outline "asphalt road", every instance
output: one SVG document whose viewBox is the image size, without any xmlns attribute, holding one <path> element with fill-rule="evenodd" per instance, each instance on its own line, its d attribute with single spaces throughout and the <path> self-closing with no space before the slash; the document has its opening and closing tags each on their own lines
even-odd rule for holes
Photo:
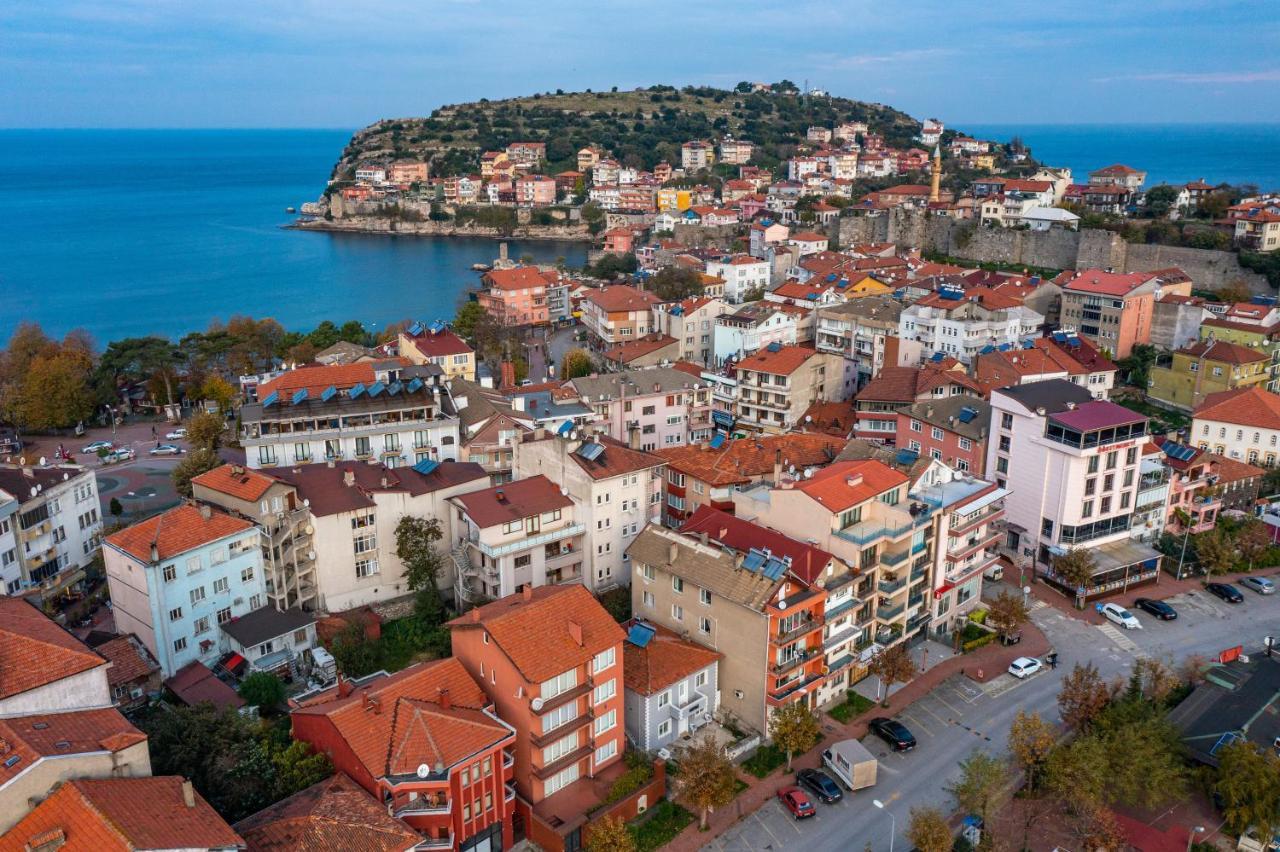
<svg viewBox="0 0 1280 852">
<path fill-rule="evenodd" d="M 853 794 L 835 806 L 817 804 L 818 816 L 797 823 L 775 799 L 704 848 L 721 852 L 803 849 L 807 852 L 861 852 L 869 845 L 874 852 L 890 850 L 894 817 L 897 831 L 891 848 L 905 852 L 912 847 L 903 836 L 912 806 L 932 805 L 949 812 L 954 806 L 945 788 L 958 777 L 958 763 L 978 748 L 1003 755 L 1011 722 L 1019 710 L 1035 711 L 1047 718 L 1057 719 L 1056 700 L 1062 678 L 1075 662 L 1092 661 L 1106 678 L 1127 676 L 1137 656 L 1150 656 L 1176 665 L 1194 653 L 1212 657 L 1223 649 L 1244 643 L 1246 652 L 1259 650 L 1264 635 L 1280 635 L 1280 595 L 1263 597 L 1245 589 L 1245 602 L 1232 606 L 1198 590 L 1168 599 L 1179 613 L 1179 620 L 1164 623 L 1138 612 L 1143 629 L 1123 631 L 1111 625 L 1092 625 L 1039 602 L 1031 616 L 1059 653 L 1061 665 L 1020 682 L 1007 673 L 979 686 L 961 675 L 950 678 L 898 716 L 918 738 L 918 748 L 906 754 L 894 754 L 877 738 L 869 736 L 862 741 L 881 761 L 876 786 Z M 874 798 L 887 805 L 884 811 L 872 806 Z"/>
</svg>

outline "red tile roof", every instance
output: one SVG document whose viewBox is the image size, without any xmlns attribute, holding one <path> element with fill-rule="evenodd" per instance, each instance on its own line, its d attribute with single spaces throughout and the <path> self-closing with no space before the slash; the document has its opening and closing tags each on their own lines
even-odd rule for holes
<svg viewBox="0 0 1280 852">
<path fill-rule="evenodd" d="M 604 351 L 603 356 L 605 360 L 625 364 L 629 364 L 637 359 L 677 344 L 676 339 L 668 335 L 660 334 L 649 334 L 640 338 L 614 346 Z"/>
<path fill-rule="evenodd" d="M 1255 349 L 1221 340 L 1197 341 L 1178 352 L 1199 359 L 1237 365 L 1269 361 L 1268 355 Z"/>
<path fill-rule="evenodd" d="M 680 532 L 689 536 L 705 532 L 711 540 L 743 553 L 753 548 L 768 548 L 774 555 L 791 559 L 791 573 L 806 583 L 814 583 L 835 557 L 823 549 L 797 540 L 771 529 L 705 505 L 700 507 L 683 525 Z"/>
<path fill-rule="evenodd" d="M 628 642 L 624 642 L 624 683 L 626 688 L 641 695 L 650 696 L 670 687 L 723 659 L 722 654 L 681 638 L 674 632 L 660 625 L 644 622 L 655 630 L 655 634 L 643 648 Z"/>
<path fill-rule="evenodd" d="M 482 490 L 456 496 L 452 499 L 461 504 L 474 523 L 482 529 L 573 506 L 572 501 L 560 491 L 559 487 L 543 474 Z"/>
<path fill-rule="evenodd" d="M 875 497 L 907 482 L 907 476 L 874 459 L 844 462 L 839 462 L 815 473 L 812 478 L 797 483 L 796 488 L 820 503 L 831 512 L 838 513 Z"/>
<path fill-rule="evenodd" d="M 114 707 L 60 713 L 45 713 L 0 719 L 0 742 L 8 747 L 2 753 L 5 762 L 0 763 L 0 785 L 7 784 L 42 758 L 60 758 L 78 754 L 106 751 L 117 752 L 147 740 L 147 736 L 137 729 Z M 17 762 L 8 764 L 16 756 Z"/>
<path fill-rule="evenodd" d="M 253 528 L 254 524 L 244 519 L 234 517 L 222 511 L 210 509 L 207 519 L 201 508 L 191 504 L 183 504 L 111 535 L 105 541 L 112 546 L 145 563 L 152 561 L 152 545 L 156 547 L 158 560 L 168 559 L 215 541 Z"/>
<path fill-rule="evenodd" d="M 984 391 L 981 385 L 961 370 L 949 369 L 959 362 L 949 359 L 941 364 L 926 363 L 922 368 L 884 366 L 878 375 L 857 394 L 855 399 L 859 401 L 867 400 L 881 402 L 915 402 L 919 396 L 929 393 L 936 387 L 956 384 L 980 394 Z"/>
<path fill-rule="evenodd" d="M 191 791 L 193 804 L 187 805 L 184 795 L 184 780 L 177 776 L 71 780 L 63 784 L 0 839 L 0 852 L 22 852 L 43 840 L 61 838 L 60 852 L 133 852 L 140 849 L 157 850 L 220 848 L 243 848 L 244 842 L 197 792 Z"/>
<path fill-rule="evenodd" d="M 789 239 L 794 242 L 821 242 L 825 243 L 829 241 L 828 235 L 812 232 L 800 232 L 791 235 Z"/>
<path fill-rule="evenodd" d="M 117 637 L 97 646 L 95 650 L 112 664 L 107 672 L 109 685 L 114 688 L 146 677 L 159 671 L 159 666 L 147 650 L 135 636 L 131 634 Z"/>
<path fill-rule="evenodd" d="M 575 584 L 536 587 L 523 594 L 514 594 L 477 608 L 450 622 L 449 626 L 457 630 L 484 629 L 530 683 L 539 684 L 574 667 L 585 664 L 601 652 L 622 642 L 625 633 L 584 586 Z"/>
<path fill-rule="evenodd" d="M 219 708 L 240 708 L 246 703 L 232 687 L 216 677 L 210 669 L 199 660 L 195 660 L 181 668 L 171 677 L 164 681 L 164 685 L 186 704 L 192 706 L 207 702 Z"/>
<path fill-rule="evenodd" d="M 415 347 L 426 357 L 433 357 L 460 354 L 469 354 L 473 352 L 463 339 L 450 330 L 446 329 L 437 332 L 425 331 L 415 336 L 411 336 Z"/>
<path fill-rule="evenodd" d="M 762 349 L 734 364 L 735 372 L 753 371 L 779 375 L 790 375 L 818 353 L 813 349 L 799 346 L 783 346 L 776 351 Z"/>
<path fill-rule="evenodd" d="M 375 365 L 386 362 L 367 361 L 352 364 L 320 366 L 304 366 L 287 372 L 261 386 L 258 390 L 258 399 L 265 399 L 272 393 L 277 393 L 282 397 L 290 396 L 298 390 L 307 389 L 309 396 L 318 396 L 330 386 L 340 389 L 347 389 L 359 383 L 370 384 L 375 381 Z M 408 363 L 395 358 L 398 363 Z"/>
<path fill-rule="evenodd" d="M 404 852 L 413 848 L 423 839 L 404 822 L 389 815 L 386 807 L 343 773 L 338 773 L 268 807 L 233 826 L 254 852 Z"/>
<path fill-rule="evenodd" d="M 1078 272 L 1075 276 L 1062 285 L 1065 290 L 1116 296 L 1124 296 L 1156 277 L 1151 273 L 1113 273 L 1095 269 L 1086 269 Z"/>
<path fill-rule="evenodd" d="M 276 480 L 263 474 L 240 465 L 226 464 L 192 478 L 192 483 L 243 501 L 254 503 L 258 502 Z"/>
<path fill-rule="evenodd" d="M 5 699 L 104 665 L 108 662 L 22 598 L 0 597 L 0 699 Z"/>
<path fill-rule="evenodd" d="M 670 468 L 712 486 L 720 486 L 750 482 L 753 478 L 771 474 L 780 450 L 784 469 L 794 465 L 799 469 L 829 464 L 843 447 L 845 442 L 832 436 L 812 434 L 792 434 L 786 435 L 733 439 L 726 441 L 722 449 L 715 450 L 707 443 L 659 449 L 654 453 L 665 460 Z"/>
<path fill-rule="evenodd" d="M 1119 175 L 1128 175 L 1139 174 L 1138 170 L 1132 168 L 1122 164 L 1115 164 L 1098 169 L 1090 173 L 1092 175 L 1104 175 L 1108 176 Z"/>
<path fill-rule="evenodd" d="M 970 303 L 975 303 L 990 310 L 1010 309 L 1022 305 L 1023 301 L 1020 297 L 988 288 L 979 286 L 970 288 L 965 291 L 963 299 L 945 299 L 938 293 L 932 293 L 918 300 L 915 304 L 939 308 L 945 311 L 961 308 Z"/>
<path fill-rule="evenodd" d="M 642 312 L 650 310 L 651 306 L 661 301 L 656 295 L 648 291 L 641 291 L 626 285 L 613 285 L 589 291 L 583 296 L 583 300 L 592 302 L 608 313 L 625 312 Z"/>
<path fill-rule="evenodd" d="M 665 463 L 664 459 L 655 454 L 631 448 L 626 444 L 607 436 L 600 436 L 595 441 L 605 447 L 605 451 L 594 460 L 587 460 L 577 453 L 572 453 L 571 457 L 592 478 L 598 480 L 661 466 Z"/>
<path fill-rule="evenodd" d="M 496 269 L 486 273 L 482 278 L 483 282 L 492 288 L 502 290 L 520 290 L 546 286 L 554 282 L 554 275 L 550 273 L 543 273 L 535 267 L 520 266 L 509 269 Z"/>
<path fill-rule="evenodd" d="M 1209 395 L 1193 414 L 1196 419 L 1211 420 L 1269 429 L 1280 429 L 1280 396 L 1253 385 L 1249 388 L 1224 391 Z"/>
</svg>

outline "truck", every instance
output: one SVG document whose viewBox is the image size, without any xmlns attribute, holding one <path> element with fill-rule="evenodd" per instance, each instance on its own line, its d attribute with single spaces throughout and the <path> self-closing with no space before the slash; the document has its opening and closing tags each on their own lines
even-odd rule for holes
<svg viewBox="0 0 1280 852">
<path fill-rule="evenodd" d="M 835 743 L 822 753 L 822 762 L 851 792 L 874 785 L 877 779 L 878 761 L 862 743 L 855 739 L 847 739 Z"/>
</svg>

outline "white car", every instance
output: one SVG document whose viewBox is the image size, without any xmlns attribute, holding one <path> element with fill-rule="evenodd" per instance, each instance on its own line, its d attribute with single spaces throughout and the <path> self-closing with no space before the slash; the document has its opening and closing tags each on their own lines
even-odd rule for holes
<svg viewBox="0 0 1280 852">
<path fill-rule="evenodd" d="M 94 441 L 83 447 L 81 452 L 85 454 L 95 455 L 101 450 L 110 450 L 113 445 L 110 441 L 99 440 Z"/>
<path fill-rule="evenodd" d="M 135 457 L 134 451 L 130 448 L 119 448 L 108 453 L 102 458 L 105 462 L 110 463 L 131 460 Z"/>
<path fill-rule="evenodd" d="M 148 452 L 152 455 L 176 455 L 181 453 L 183 451 L 178 447 L 171 444 L 162 444 L 157 446 Z"/>
<path fill-rule="evenodd" d="M 186 438 L 187 434 L 187 429 L 184 427 L 180 427 L 166 433 L 165 438 L 169 440 L 181 440 Z"/>
<path fill-rule="evenodd" d="M 1019 657 L 1012 662 L 1008 668 L 1008 672 L 1019 679 L 1024 679 L 1039 672 L 1043 667 L 1041 661 L 1035 658 L 1025 657 Z"/>
<path fill-rule="evenodd" d="M 1141 629 L 1142 625 L 1134 615 L 1120 605 L 1113 603 L 1098 604 L 1097 610 L 1108 620 L 1126 629 Z"/>
</svg>

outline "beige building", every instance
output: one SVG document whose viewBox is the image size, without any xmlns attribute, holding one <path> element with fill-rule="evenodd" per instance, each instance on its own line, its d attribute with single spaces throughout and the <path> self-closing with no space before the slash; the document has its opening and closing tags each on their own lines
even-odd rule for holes
<svg viewBox="0 0 1280 852">
<path fill-rule="evenodd" d="M 398 337 L 399 355 L 415 365 L 434 364 L 441 367 L 447 379 L 459 378 L 474 382 L 476 376 L 476 360 L 474 351 L 456 334 L 437 321 L 427 327 L 420 323 L 415 323 Z"/>
<path fill-rule="evenodd" d="M 848 396 L 844 392 L 844 362 L 841 356 L 802 347 L 772 344 L 735 363 L 734 369 L 738 382 L 737 419 L 741 426 L 771 433 L 787 432 L 799 424 L 806 410 L 816 402 L 841 401 Z"/>
<path fill-rule="evenodd" d="M 713 364 L 715 347 L 714 334 L 716 317 L 728 310 L 728 306 L 718 299 L 702 296 L 689 298 L 679 302 L 658 303 L 653 306 L 653 330 L 673 338 L 678 346 L 677 359 L 707 366 Z"/>
</svg>

